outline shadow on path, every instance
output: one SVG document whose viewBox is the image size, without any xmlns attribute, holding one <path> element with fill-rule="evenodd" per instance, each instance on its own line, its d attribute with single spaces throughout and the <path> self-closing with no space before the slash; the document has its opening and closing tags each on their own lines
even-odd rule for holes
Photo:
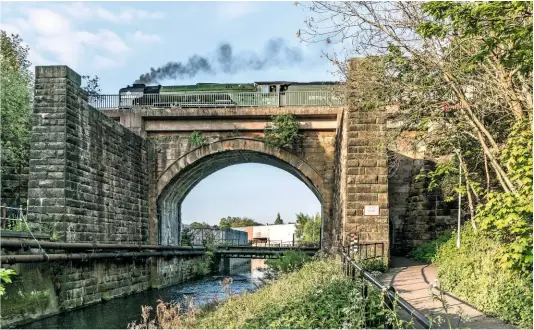
<svg viewBox="0 0 534 330">
<path fill-rule="evenodd" d="M 496 318 L 486 316 L 470 304 L 448 292 L 440 290 L 431 286 L 437 279 L 436 267 L 410 259 L 402 257 L 391 257 L 391 269 L 387 273 L 380 275 L 379 280 L 383 283 L 394 287 L 397 292 L 415 308 L 424 314 L 435 320 L 438 316 L 444 321 L 436 328 L 449 328 L 445 311 L 441 302 L 433 299 L 431 295 L 431 289 L 437 296 L 442 292 L 444 300 L 448 303 L 448 311 L 450 323 L 452 328 L 492 329 L 513 329 L 516 327 Z"/>
</svg>

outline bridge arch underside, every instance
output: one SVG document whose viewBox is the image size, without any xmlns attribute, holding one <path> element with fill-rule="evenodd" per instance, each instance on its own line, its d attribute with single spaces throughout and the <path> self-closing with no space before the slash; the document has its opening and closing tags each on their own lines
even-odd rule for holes
<svg viewBox="0 0 534 330">
<path fill-rule="evenodd" d="M 287 151 L 266 146 L 263 142 L 251 139 L 238 139 L 234 138 L 209 144 L 191 151 L 183 156 L 170 166 L 159 178 L 157 187 L 158 229 L 159 244 L 168 245 L 176 245 L 180 243 L 181 223 L 181 204 L 189 192 L 202 180 L 211 174 L 226 167 L 238 164 L 249 163 L 259 163 L 273 166 L 289 172 L 303 182 L 315 195 L 321 203 L 322 209 L 323 226 L 326 221 L 325 216 L 329 215 L 331 210 L 325 210 L 325 203 L 323 203 L 324 187 L 323 179 L 311 166 L 298 156 Z"/>
</svg>

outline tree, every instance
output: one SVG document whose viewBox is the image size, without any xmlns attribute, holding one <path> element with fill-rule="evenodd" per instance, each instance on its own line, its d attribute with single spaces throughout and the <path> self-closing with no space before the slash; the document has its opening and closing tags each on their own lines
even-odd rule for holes
<svg viewBox="0 0 534 330">
<path fill-rule="evenodd" d="M 280 216 L 280 213 L 278 213 L 276 218 L 274 224 L 277 225 L 283 224 L 283 221 Z"/>
<path fill-rule="evenodd" d="M 204 229 L 211 228 L 213 227 L 205 222 L 199 223 L 201 222 L 194 222 L 190 224 L 190 228 L 193 229 Z"/>
<path fill-rule="evenodd" d="M 247 217 L 234 217 L 228 216 L 230 217 L 222 218 L 220 221 L 219 226 L 221 229 L 226 228 L 244 227 L 251 226 L 259 226 L 264 224 L 262 224 L 257 222 Z"/>
<path fill-rule="evenodd" d="M 320 214 L 318 213 L 314 216 L 301 213 L 300 212 L 297 216 L 295 235 L 299 241 L 308 242 L 316 242 L 320 241 L 321 237 L 321 229 L 322 225 L 321 218 Z"/>
<path fill-rule="evenodd" d="M 399 109 L 389 118 L 396 123 L 388 135 L 388 148 L 394 151 L 396 138 L 408 131 L 418 132 L 413 144 L 423 142 L 427 147 L 427 157 L 441 160 L 436 169 L 430 173 L 435 185 L 442 186 L 444 182 L 457 182 L 461 166 L 462 184 L 454 184 L 451 191 L 466 197 L 472 225 L 478 224 L 485 234 L 501 241 L 506 247 L 502 264 L 528 270 L 532 269 L 532 188 L 532 144 L 522 137 L 532 136 L 532 2 L 314 2 L 307 6 L 313 14 L 306 22 L 306 28 L 296 34 L 303 40 L 312 43 L 340 44 L 344 50 L 323 53 L 337 68 L 338 73 L 351 83 L 346 85 L 347 92 L 354 93 L 365 87 L 372 76 L 374 89 L 369 91 L 385 104 L 397 104 Z M 348 79 L 349 72 L 345 59 L 356 54 L 367 57 L 356 74 Z"/>
<path fill-rule="evenodd" d="M 28 47 L 22 44 L 22 39 L 17 35 L 8 36 L 5 31 L 0 31 L 0 97 L 1 103 L 0 108 L 1 132 L 1 156 L 2 168 L 7 167 L 14 167 L 20 170 L 23 167 L 28 165 L 29 159 L 29 147 L 31 135 L 31 114 L 32 92 L 31 94 L 33 76 L 29 70 L 31 64 L 27 58 L 29 49 Z"/>
</svg>

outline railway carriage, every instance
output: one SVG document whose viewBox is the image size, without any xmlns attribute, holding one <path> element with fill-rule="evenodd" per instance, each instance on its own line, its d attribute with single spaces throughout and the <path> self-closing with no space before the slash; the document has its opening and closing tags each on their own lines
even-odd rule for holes
<svg viewBox="0 0 534 330">
<path fill-rule="evenodd" d="M 333 87 L 340 84 L 335 82 L 310 82 L 306 83 L 281 81 L 268 81 L 240 84 L 199 83 L 195 85 L 169 86 L 147 86 L 143 84 L 134 84 L 119 90 L 119 108 L 129 108 L 142 106 L 163 108 L 176 107 L 180 108 L 258 106 L 310 105 L 326 105 L 338 101 L 335 95 L 327 92 Z"/>
</svg>

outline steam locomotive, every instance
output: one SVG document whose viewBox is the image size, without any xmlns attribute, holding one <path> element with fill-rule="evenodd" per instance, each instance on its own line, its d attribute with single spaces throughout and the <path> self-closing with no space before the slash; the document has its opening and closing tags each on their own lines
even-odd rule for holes
<svg viewBox="0 0 534 330">
<path fill-rule="evenodd" d="M 192 107 L 220 107 L 286 105 L 306 104 L 317 105 L 323 102 L 329 102 L 330 94 L 325 92 L 340 84 L 336 82 L 306 82 L 269 81 L 239 84 L 199 83 L 195 85 L 169 86 L 147 86 L 143 84 L 135 84 L 119 89 L 119 108 L 130 108 L 136 106 L 144 106 L 165 108 L 172 107 L 179 107 L 183 108 Z M 311 92 L 309 93 L 290 93 L 292 92 Z"/>
</svg>

